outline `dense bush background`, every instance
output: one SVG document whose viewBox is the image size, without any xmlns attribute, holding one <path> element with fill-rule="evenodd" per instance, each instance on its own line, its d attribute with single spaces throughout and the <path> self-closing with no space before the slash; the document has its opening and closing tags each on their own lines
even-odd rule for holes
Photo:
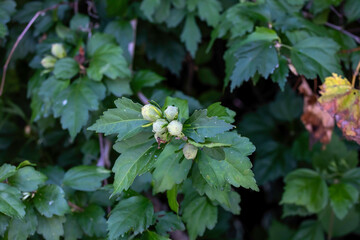
<svg viewBox="0 0 360 240">
<path fill-rule="evenodd" d="M 359 237 L 360 217 L 359 205 L 360 171 L 358 167 L 358 144 L 345 140 L 340 130 L 336 128 L 328 145 L 316 142 L 313 133 L 308 132 L 301 121 L 304 99 L 298 88 L 304 78 L 316 94 L 325 78 L 334 72 L 350 79 L 360 59 L 359 43 L 360 2 L 356 0 L 259 0 L 255 1 L 215 0 L 153 0 L 59 1 L 55 0 L 33 1 L 0 0 L 0 62 L 4 66 L 16 40 L 38 11 L 43 11 L 21 39 L 12 57 L 3 81 L 4 87 L 0 102 L 0 202 L 0 237 L 7 239 L 108 239 L 123 239 L 115 233 L 123 230 L 124 238 L 165 239 L 187 239 L 189 234 L 188 225 L 198 218 L 193 227 L 191 238 L 200 235 L 202 239 L 355 239 Z M 114 107 L 114 101 L 123 95 L 137 102 L 144 102 L 144 97 L 155 101 L 162 106 L 167 96 L 187 100 L 190 113 L 218 102 L 236 113 L 235 121 L 236 131 L 249 139 L 257 147 L 251 158 L 259 192 L 243 188 L 231 188 L 241 196 L 241 201 L 235 197 L 230 208 L 218 206 L 205 195 L 200 204 L 205 210 L 190 217 L 184 217 L 181 203 L 178 216 L 168 204 L 169 193 L 154 193 L 150 172 L 137 178 L 130 189 L 111 198 L 114 175 L 110 171 L 119 155 L 112 147 L 117 135 L 106 136 L 87 130 L 108 109 Z M 66 50 L 66 58 L 58 59 L 52 68 L 44 68 L 41 62 L 46 56 L 50 56 L 53 43 L 60 43 Z M 110 211 L 116 207 L 123 210 L 130 209 L 134 210 L 126 219 L 129 225 L 107 222 Z M 186 206 L 189 181 L 178 185 L 178 201 Z"/>
</svg>

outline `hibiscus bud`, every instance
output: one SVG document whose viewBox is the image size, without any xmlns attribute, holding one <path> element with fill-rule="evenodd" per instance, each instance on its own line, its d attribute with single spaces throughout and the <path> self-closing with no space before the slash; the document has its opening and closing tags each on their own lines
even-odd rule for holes
<svg viewBox="0 0 360 240">
<path fill-rule="evenodd" d="M 160 119 L 156 120 L 153 124 L 153 132 L 157 133 L 161 133 L 166 131 L 166 129 L 165 125 L 169 123 L 164 119 Z"/>
<path fill-rule="evenodd" d="M 41 65 L 45 68 L 53 68 L 57 60 L 55 57 L 51 56 L 48 56 L 44 57 L 41 61 Z"/>
<path fill-rule="evenodd" d="M 51 52 L 53 56 L 54 56 L 61 59 L 62 58 L 66 57 L 66 51 L 62 44 L 58 43 L 54 44 L 52 44 Z"/>
<path fill-rule="evenodd" d="M 198 148 L 191 144 L 187 143 L 183 148 L 183 153 L 186 159 L 191 160 L 195 158 L 197 154 Z"/>
<path fill-rule="evenodd" d="M 182 123 L 176 120 L 174 120 L 172 121 L 168 124 L 167 128 L 169 132 L 172 136 L 176 136 L 180 137 L 182 135 L 182 131 L 183 125 L 181 124 Z"/>
<path fill-rule="evenodd" d="M 177 119 L 178 113 L 178 107 L 172 106 L 168 106 L 164 112 L 165 115 L 168 121 L 171 121 L 175 119 L 176 117 Z"/>
<path fill-rule="evenodd" d="M 146 104 L 148 105 L 143 106 L 141 110 L 142 115 L 144 119 L 149 121 L 153 122 L 160 118 L 161 116 L 161 110 L 156 107 L 150 104 Z"/>
</svg>

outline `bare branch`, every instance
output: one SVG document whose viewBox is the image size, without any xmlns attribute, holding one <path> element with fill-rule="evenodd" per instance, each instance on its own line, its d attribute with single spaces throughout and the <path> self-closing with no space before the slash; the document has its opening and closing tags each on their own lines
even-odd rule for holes
<svg viewBox="0 0 360 240">
<path fill-rule="evenodd" d="M 344 27 L 339 26 L 329 23 L 325 23 L 325 25 L 335 30 L 339 31 L 348 36 L 352 38 L 359 44 L 360 44 L 360 37 L 353 34 L 344 29 L 342 28 Z"/>
</svg>

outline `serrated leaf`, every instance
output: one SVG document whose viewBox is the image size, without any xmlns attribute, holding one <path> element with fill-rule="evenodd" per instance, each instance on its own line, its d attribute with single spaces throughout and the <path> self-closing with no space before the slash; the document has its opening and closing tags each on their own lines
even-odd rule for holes
<svg viewBox="0 0 360 240">
<path fill-rule="evenodd" d="M 25 210 L 25 205 L 20 201 L 21 195 L 20 191 L 17 189 L 6 184 L 2 183 L 0 183 L 0 212 L 8 216 L 16 218 L 20 218 L 24 217 L 25 213 L 24 208 Z"/>
<path fill-rule="evenodd" d="M 194 197 L 183 206 L 183 215 L 182 217 L 186 224 L 190 239 L 190 240 L 194 240 L 198 236 L 202 236 L 204 233 L 206 228 L 210 229 L 214 228 L 217 221 L 217 216 L 218 214 L 217 207 L 213 206 L 207 198 L 198 196 Z"/>
<path fill-rule="evenodd" d="M 105 212 L 100 206 L 94 205 L 90 205 L 84 209 L 84 211 L 77 214 L 78 223 L 85 234 L 89 236 L 104 237 L 106 236 L 106 230 L 107 224 L 106 226 Z"/>
<path fill-rule="evenodd" d="M 169 240 L 171 239 L 160 235 L 155 232 L 151 231 L 146 231 L 143 235 L 142 233 L 140 240 Z"/>
<path fill-rule="evenodd" d="M 116 239 L 121 236 L 130 231 L 136 234 L 143 232 L 146 229 L 153 223 L 154 210 L 151 202 L 147 198 L 140 196 L 134 196 L 127 199 L 120 201 L 113 210 L 108 220 L 109 240 Z"/>
<path fill-rule="evenodd" d="M 219 21 L 220 17 L 220 12 L 222 9 L 221 3 L 220 2 L 216 0 L 211 0 L 203 1 L 199 0 L 201 1 L 197 1 L 197 5 L 199 16 L 201 20 L 206 21 L 209 26 L 215 27 Z"/>
<path fill-rule="evenodd" d="M 168 190 L 166 193 L 168 201 L 169 206 L 171 210 L 172 210 L 178 214 L 179 208 L 179 204 L 177 200 L 178 186 L 179 185 L 176 185 L 171 188 L 173 189 Z"/>
<path fill-rule="evenodd" d="M 291 60 L 296 69 L 299 74 L 303 74 L 307 78 L 316 78 L 318 74 L 323 81 L 328 75 L 329 76 L 333 73 L 337 73 L 342 74 L 342 72 L 337 55 L 339 48 L 338 44 L 331 39 L 322 37 L 309 37 L 299 42 L 292 47 L 291 52 Z"/>
<path fill-rule="evenodd" d="M 157 212 L 156 215 L 157 220 L 157 224 L 155 226 L 156 232 L 160 234 L 160 235 L 167 236 L 172 232 L 176 230 L 180 230 L 181 231 L 185 230 L 185 227 L 181 220 L 179 216 L 174 214 L 170 212 Z"/>
<path fill-rule="evenodd" d="M 95 33 L 89 40 L 87 44 L 87 54 L 91 57 L 94 55 L 97 50 L 106 45 L 113 45 L 115 44 L 115 40 L 113 36 L 108 34 L 99 33 Z"/>
<path fill-rule="evenodd" d="M 11 220 L 9 227 L 8 235 L 8 239 L 17 240 L 25 240 L 35 233 L 38 223 L 37 217 L 33 208 L 28 206 L 26 210 L 26 214 L 23 220 L 17 219 L 15 218 Z"/>
<path fill-rule="evenodd" d="M 56 78 L 61 79 L 70 79 L 74 77 L 79 71 L 79 64 L 72 58 L 67 57 L 56 61 L 53 72 Z"/>
<path fill-rule="evenodd" d="M 301 223 L 299 230 L 295 233 L 295 234 L 292 239 L 295 240 L 325 240 L 323 230 L 321 224 L 317 221 L 312 220 L 308 220 Z"/>
<path fill-rule="evenodd" d="M 165 78 L 152 71 L 148 70 L 141 70 L 137 72 L 136 72 L 133 79 L 131 83 L 133 88 L 135 92 L 137 92 L 144 87 L 152 87 L 156 85 L 158 83 L 164 80 Z"/>
<path fill-rule="evenodd" d="M 144 120 L 141 114 L 141 109 L 142 105 L 133 102 L 129 99 L 123 97 L 115 101 L 116 108 L 107 110 L 96 122 L 95 124 L 88 128 L 88 130 L 92 130 L 98 132 L 106 134 L 104 135 L 114 134 L 118 134 L 118 140 L 120 141 L 135 135 L 143 130 L 142 125 L 148 123 L 148 121 Z"/>
<path fill-rule="evenodd" d="M 54 215 L 62 216 L 66 213 L 69 212 L 70 209 L 65 198 L 65 194 L 64 192 L 59 186 L 55 185 L 47 185 L 38 189 L 33 200 L 34 204 L 34 205 L 39 212 L 46 217 L 51 217 Z"/>
<path fill-rule="evenodd" d="M 288 64 L 286 58 L 282 57 L 280 58 L 279 59 L 279 63 L 276 67 L 275 71 L 274 72 L 271 76 L 272 81 L 279 84 L 278 85 L 283 92 L 285 88 L 285 84 L 287 81 L 287 79 L 289 72 Z"/>
<path fill-rule="evenodd" d="M 11 185 L 17 188 L 22 191 L 28 192 L 32 192 L 36 190 L 37 189 L 39 185 L 44 184 L 47 179 L 46 175 L 42 174 L 42 173 L 37 171 L 32 167 L 27 166 L 27 167 L 20 168 L 15 174 L 8 179 L 10 185 Z"/>
<path fill-rule="evenodd" d="M 89 111 L 94 111 L 98 109 L 99 105 L 99 101 L 105 97 L 105 89 L 104 85 L 100 83 L 96 83 L 86 78 L 81 78 L 72 83 L 71 85 L 60 93 L 55 100 L 53 108 L 55 117 L 61 117 L 61 122 L 63 129 L 68 129 L 71 136 L 73 140 L 79 131 L 80 133 L 81 128 L 87 123 L 89 116 Z"/>
<path fill-rule="evenodd" d="M 127 65 L 127 62 L 123 55 L 123 51 L 122 51 L 121 47 L 117 46 L 113 44 L 108 44 L 98 47 L 91 57 L 89 68 L 87 68 L 87 74 L 90 79 L 97 81 L 101 81 L 104 75 L 111 79 L 122 78 L 130 78 L 131 73 Z"/>
<path fill-rule="evenodd" d="M 16 173 L 16 167 L 9 164 L 5 164 L 7 163 L 3 164 L 0 168 L 0 182 L 3 182 L 6 178 L 10 177 Z"/>
<path fill-rule="evenodd" d="M 360 6 L 359 1 L 355 0 L 346 0 L 344 6 L 344 11 L 346 18 L 347 16 L 348 22 L 350 22 L 354 21 L 360 18 Z"/>
<path fill-rule="evenodd" d="M 4 235 L 8 227 L 10 219 L 8 219 L 10 218 L 2 214 L 0 214 L 0 236 L 3 237 L 4 237 Z"/>
<path fill-rule="evenodd" d="M 66 218 L 64 217 L 54 216 L 50 218 L 48 218 L 38 215 L 38 222 L 37 233 L 41 234 L 45 239 L 46 240 L 59 240 L 61 235 L 62 237 L 64 234 L 63 224 L 66 220 Z"/>
<path fill-rule="evenodd" d="M 141 2 L 140 9 L 143 11 L 145 16 L 151 21 L 152 21 L 152 16 L 155 12 L 156 8 L 161 4 L 161 1 L 159 0 L 145 0 Z"/>
<path fill-rule="evenodd" d="M 324 179 L 316 172 L 312 170 L 308 169 L 299 169 L 292 172 L 286 176 L 285 181 L 285 191 L 282 197 L 281 204 L 294 204 L 306 207 L 308 211 L 313 213 L 317 213 L 326 207 L 328 200 L 328 195 L 329 195 L 326 183 Z"/>
<path fill-rule="evenodd" d="M 84 191 L 94 191 L 101 187 L 101 181 L 109 177 L 110 175 L 110 171 L 101 167 L 91 166 L 78 166 L 72 168 L 66 172 L 63 180 L 63 184 L 77 190 Z"/>
<path fill-rule="evenodd" d="M 201 40 L 201 33 L 199 28 L 197 24 L 196 23 L 194 14 L 188 14 L 186 18 L 184 27 L 180 37 L 182 42 L 184 42 L 185 45 L 187 50 L 189 51 L 193 58 L 194 57 L 197 50 L 199 44 Z"/>
<path fill-rule="evenodd" d="M 163 192 L 171 189 L 177 184 L 179 184 L 185 180 L 190 169 L 192 165 L 192 161 L 185 159 L 182 151 L 178 151 L 179 149 L 179 145 L 170 143 L 166 145 L 166 146 L 159 156 L 154 165 L 155 169 L 153 173 L 154 189 L 155 192 Z"/>
<path fill-rule="evenodd" d="M 63 227 L 64 229 L 64 239 L 67 240 L 74 240 L 81 239 L 83 235 L 83 231 L 81 229 L 79 224 L 76 220 L 76 217 L 72 215 L 67 215 L 66 218 L 66 222 L 65 222 Z"/>
<path fill-rule="evenodd" d="M 72 17 L 70 21 L 70 29 L 80 31 L 86 31 L 90 26 L 89 27 L 90 20 L 89 16 L 82 14 L 78 13 Z"/>
<path fill-rule="evenodd" d="M 114 186 L 114 190 L 113 194 L 119 193 L 123 191 L 128 189 L 131 185 L 136 177 L 137 176 L 146 172 L 150 170 L 150 167 L 153 163 L 157 157 L 156 147 L 152 145 L 152 142 L 148 142 L 141 145 L 130 148 L 121 154 L 119 158 L 116 161 L 114 166 L 112 170 L 115 174 Z"/>
<path fill-rule="evenodd" d="M 348 212 L 357 201 L 359 196 L 359 192 L 356 188 L 349 184 L 339 183 L 337 184 L 332 184 L 329 188 L 330 205 L 334 211 L 334 212 L 338 219 L 342 220 L 348 213 Z"/>
<path fill-rule="evenodd" d="M 192 115 L 184 124 L 184 128 L 183 132 L 187 137 L 191 138 L 195 141 L 200 142 L 204 142 L 206 138 L 213 137 L 219 134 L 229 130 L 234 126 L 216 117 L 207 117 L 207 110 L 196 110 Z"/>
<path fill-rule="evenodd" d="M 222 120 L 223 120 L 228 123 L 232 123 L 236 120 L 234 119 L 236 114 L 236 113 L 228 108 L 223 106 L 222 106 L 220 102 L 218 102 L 211 104 L 207 109 L 207 116 L 209 117 L 213 117 L 215 116 Z"/>
</svg>

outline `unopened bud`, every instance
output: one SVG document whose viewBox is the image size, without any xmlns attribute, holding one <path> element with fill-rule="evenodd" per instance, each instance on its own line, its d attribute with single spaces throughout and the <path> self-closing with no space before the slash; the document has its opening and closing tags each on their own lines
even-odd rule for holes
<svg viewBox="0 0 360 240">
<path fill-rule="evenodd" d="M 157 142 L 160 143 L 164 143 L 168 141 L 169 139 L 168 132 L 164 132 L 166 131 L 162 132 L 156 132 L 154 136 Z"/>
<path fill-rule="evenodd" d="M 53 56 L 54 56 L 61 59 L 62 58 L 66 57 L 66 51 L 62 44 L 58 43 L 54 43 L 56 44 L 52 44 L 51 52 Z"/>
<path fill-rule="evenodd" d="M 44 57 L 41 61 L 41 65 L 45 68 L 53 68 L 57 60 L 55 57 L 51 56 L 48 56 Z"/>
<path fill-rule="evenodd" d="M 141 110 L 142 115 L 144 119 L 149 121 L 153 122 L 160 118 L 161 116 L 161 110 L 156 107 L 150 104 L 146 104 L 148 105 L 143 106 Z"/>
<path fill-rule="evenodd" d="M 169 124 L 168 123 L 165 119 L 160 119 L 156 120 L 153 124 L 153 132 L 157 133 L 161 133 L 166 131 L 166 129 L 165 125 Z"/>
<path fill-rule="evenodd" d="M 164 112 L 165 115 L 168 121 L 171 121 L 175 119 L 176 117 L 177 119 L 178 113 L 178 107 L 172 106 L 168 106 Z"/>
<path fill-rule="evenodd" d="M 183 153 L 185 157 L 185 158 L 190 160 L 195 159 L 195 158 L 197 154 L 198 148 L 191 144 L 187 143 L 187 145 L 186 143 L 183 149 Z"/>
<path fill-rule="evenodd" d="M 176 120 L 171 121 L 168 125 L 167 128 L 169 132 L 172 136 L 176 136 L 180 137 L 182 135 L 182 131 L 183 127 L 182 123 Z"/>
</svg>

